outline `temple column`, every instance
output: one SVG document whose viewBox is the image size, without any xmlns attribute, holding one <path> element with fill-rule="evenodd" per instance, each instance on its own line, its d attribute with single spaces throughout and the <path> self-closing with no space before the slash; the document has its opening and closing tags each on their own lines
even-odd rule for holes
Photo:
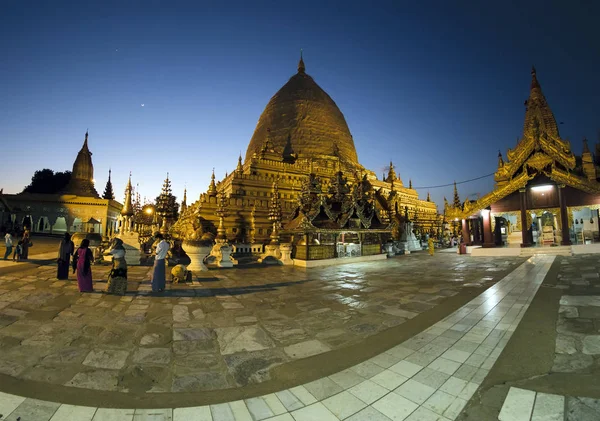
<svg viewBox="0 0 600 421">
<path fill-rule="evenodd" d="M 561 245 L 571 245 L 570 236 L 570 229 L 568 219 L 568 212 L 566 204 L 566 197 L 564 193 L 564 185 L 558 185 L 558 191 L 560 208 L 561 220 L 561 228 L 562 236 Z"/>
<path fill-rule="evenodd" d="M 468 219 L 462 219 L 462 235 L 464 244 L 469 245 L 471 245 L 470 238 L 470 231 L 468 223 Z"/>
<path fill-rule="evenodd" d="M 529 240 L 528 229 L 529 229 L 527 221 L 528 220 L 527 215 L 527 207 L 526 192 L 526 188 L 522 188 L 524 189 L 519 189 L 520 205 L 521 214 L 522 236 L 522 242 L 521 247 L 530 247 L 531 245 Z"/>
<path fill-rule="evenodd" d="M 478 218 L 470 220 L 472 224 L 473 230 L 472 228 L 473 234 L 473 242 L 471 242 L 475 245 L 481 245 L 481 236 L 480 223 L 479 218 Z"/>
<path fill-rule="evenodd" d="M 481 211 L 482 216 L 483 220 L 483 247 L 486 248 L 494 247 L 495 245 L 492 232 L 491 215 L 491 209 L 486 208 Z"/>
</svg>

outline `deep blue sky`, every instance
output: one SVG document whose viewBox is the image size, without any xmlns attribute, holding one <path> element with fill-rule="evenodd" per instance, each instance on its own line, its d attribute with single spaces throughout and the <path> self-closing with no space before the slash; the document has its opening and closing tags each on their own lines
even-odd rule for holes
<svg viewBox="0 0 600 421">
<path fill-rule="evenodd" d="M 498 151 L 513 147 L 522 133 L 524 103 L 529 91 L 531 64 L 536 66 L 541 86 L 560 125 L 561 135 L 571 140 L 575 152 L 579 153 L 584 135 L 596 142 L 600 125 L 600 84 L 597 77 L 600 64 L 599 2 L 452 2 L 382 2 L 274 1 L 270 2 L 92 1 L 49 1 L 5 0 L 0 11 L 0 140 L 1 147 L 0 184 L 5 192 L 16 193 L 28 184 L 35 169 L 70 170 L 88 127 L 97 188 L 102 193 L 110 166 L 117 199 L 121 201 L 129 170 L 144 196 L 156 197 L 168 170 L 178 199 L 187 185 L 189 203 L 207 188 L 213 166 L 219 178 L 235 168 L 238 154 L 245 151 L 259 117 L 271 96 L 296 72 L 299 50 L 303 48 L 307 71 L 341 108 L 353 135 L 361 164 L 379 174 L 392 158 L 405 184 L 412 178 L 414 186 L 438 185 L 480 176 L 495 171 Z M 459 186 L 460 195 L 485 193 L 493 187 L 492 178 Z M 451 199 L 452 187 L 430 191 L 440 207 L 444 195 Z"/>
</svg>

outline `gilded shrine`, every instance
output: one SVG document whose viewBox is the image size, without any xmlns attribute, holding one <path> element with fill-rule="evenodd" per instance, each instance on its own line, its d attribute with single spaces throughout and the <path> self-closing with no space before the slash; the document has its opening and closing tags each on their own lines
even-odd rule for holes
<svg viewBox="0 0 600 421">
<path fill-rule="evenodd" d="M 375 173 L 365 168 L 359 163 L 354 141 L 343 114 L 333 100 L 306 72 L 304 61 L 301 56 L 296 74 L 271 98 L 259 119 L 244 158 L 240 155 L 235 169 L 217 182 L 213 173 L 208 190 L 200 196 L 199 200 L 183 209 L 179 219 L 171 228 L 175 237 L 188 241 L 208 240 L 217 236 L 230 242 L 239 256 L 240 252 L 269 254 L 269 243 L 293 243 L 297 258 L 302 252 L 304 243 L 320 243 L 324 241 L 331 245 L 330 250 L 323 257 L 333 254 L 341 256 L 354 247 L 354 254 L 382 253 L 381 243 L 399 236 L 407 215 L 417 221 L 423 232 L 433 231 L 439 224 L 435 202 L 419 199 L 418 194 L 411 186 L 405 188 L 392 163 L 385 179 L 378 179 Z M 337 225 L 333 231 L 313 218 L 305 218 L 307 213 L 315 212 L 330 219 L 329 224 L 337 218 Z M 314 208 L 309 212 L 302 198 L 312 197 Z M 367 241 L 369 229 L 376 239 Z M 344 187 L 340 187 L 340 180 L 344 180 Z M 304 205 L 304 214 L 298 209 Z M 300 215 L 305 215 L 301 224 Z M 361 193 L 356 193 L 360 185 Z"/>
<path fill-rule="evenodd" d="M 461 221 L 462 236 L 466 244 L 480 244 L 486 247 L 509 245 L 527 247 L 534 245 L 544 246 L 580 244 L 587 244 L 599 241 L 598 212 L 600 205 L 600 144 L 595 145 L 595 154 L 590 151 L 587 140 L 583 139 L 583 154 L 577 157 L 572 151 L 570 142 L 560 137 L 558 125 L 539 84 L 535 69 L 531 69 L 532 78 L 529 97 L 525 104 L 526 108 L 523 134 L 514 149 L 508 150 L 505 160 L 500 151 L 498 155 L 498 166 L 494 176 L 496 184 L 494 190 L 477 200 L 461 203 L 455 185 L 455 199 L 453 204 L 445 203 L 445 215 L 448 220 Z"/>
<path fill-rule="evenodd" d="M 56 194 L 27 193 L 11 194 L 3 194 L 0 190 L 0 201 L 3 205 L 0 209 L 1 223 L 28 228 L 35 233 L 61 234 L 65 232 L 75 233 L 80 232 L 94 232 L 101 235 L 110 236 L 118 230 L 118 218 L 122 205 L 113 199 L 112 190 L 112 184 L 109 177 L 105 191 L 105 197 L 100 197 L 94 186 L 94 172 L 91 153 L 88 146 L 88 133 L 86 132 L 84 141 L 74 163 L 71 178 L 64 190 Z"/>
</svg>

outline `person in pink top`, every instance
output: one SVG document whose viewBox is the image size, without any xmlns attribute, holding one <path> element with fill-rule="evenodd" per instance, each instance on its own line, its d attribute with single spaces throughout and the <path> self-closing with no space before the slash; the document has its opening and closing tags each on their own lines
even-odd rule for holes
<svg viewBox="0 0 600 421">
<path fill-rule="evenodd" d="M 93 292 L 93 288 L 91 264 L 93 261 L 93 254 L 89 247 L 89 239 L 84 239 L 81 244 L 76 253 L 73 260 L 73 271 L 77 273 L 77 277 L 78 287 L 80 292 Z"/>
</svg>

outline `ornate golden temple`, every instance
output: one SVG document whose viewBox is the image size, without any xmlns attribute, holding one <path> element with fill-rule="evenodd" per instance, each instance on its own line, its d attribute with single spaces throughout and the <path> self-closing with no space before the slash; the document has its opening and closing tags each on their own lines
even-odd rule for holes
<svg viewBox="0 0 600 421">
<path fill-rule="evenodd" d="M 235 244 L 267 243 L 273 231 L 272 198 L 277 195 L 277 206 L 281 208 L 281 232 L 286 241 L 293 241 L 291 230 L 286 230 L 292 220 L 298 217 L 298 206 L 301 194 L 311 185 L 311 193 L 319 197 L 335 193 L 336 185 L 343 178 L 347 196 L 357 185 L 368 186 L 369 204 L 380 223 L 376 224 L 358 217 L 356 213 L 345 218 L 362 219 L 354 229 L 378 226 L 379 231 L 392 235 L 391 222 L 407 217 L 418 222 L 424 233 L 436 228 L 439 222 L 435 202 L 419 199 L 418 194 L 411 186 L 405 187 L 391 164 L 385 180 L 378 179 L 374 172 L 364 168 L 359 162 L 353 139 L 343 114 L 329 95 L 306 73 L 304 61 L 301 56 L 296 74 L 271 98 L 260 117 L 243 159 L 240 155 L 236 169 L 220 181 L 216 182 L 213 174 L 208 190 L 194 203 L 188 206 L 175 226 L 175 232 L 191 232 L 180 228 L 186 219 L 193 227 L 193 233 L 184 236 L 189 240 L 198 239 L 207 232 L 215 232 L 222 216 L 226 238 Z M 339 225 L 342 219 L 338 218 L 338 231 L 352 231 L 346 223 Z M 346 208 L 360 211 L 366 209 L 355 204 Z M 366 200 L 356 193 L 356 201 Z M 311 184 L 310 180 L 319 180 Z M 318 184 L 318 191 L 313 190 Z"/>
<path fill-rule="evenodd" d="M 94 186 L 94 171 L 91 153 L 88 146 L 88 132 L 74 162 L 70 181 L 62 192 L 55 194 L 28 193 L 10 194 L 3 194 L 0 190 L 0 216 L 2 224 L 13 226 L 28 227 L 35 233 L 58 234 L 66 232 L 93 232 L 108 236 L 112 235 L 118 228 L 118 218 L 122 205 L 112 197 L 112 185 L 109 177 L 104 197 L 100 197 Z M 110 191 L 110 197 L 106 196 Z"/>
<path fill-rule="evenodd" d="M 583 139 L 583 152 L 581 156 L 574 155 L 569 141 L 561 138 L 556 120 L 541 89 L 535 69 L 531 69 L 532 78 L 529 97 L 525 104 L 526 108 L 523 135 L 514 149 L 508 150 L 506 161 L 500 152 L 498 158 L 498 167 L 495 174 L 496 185 L 494 190 L 477 200 L 461 202 L 457 200 L 451 205 L 445 202 L 445 215 L 448 220 L 462 221 L 462 234 L 466 243 L 481 244 L 485 247 L 510 243 L 510 234 L 514 232 L 513 242 L 525 247 L 532 245 L 566 245 L 599 241 L 598 212 L 600 205 L 600 183 L 598 179 L 600 160 L 600 144 L 596 145 L 595 157 L 588 147 L 587 140 Z"/>
</svg>

